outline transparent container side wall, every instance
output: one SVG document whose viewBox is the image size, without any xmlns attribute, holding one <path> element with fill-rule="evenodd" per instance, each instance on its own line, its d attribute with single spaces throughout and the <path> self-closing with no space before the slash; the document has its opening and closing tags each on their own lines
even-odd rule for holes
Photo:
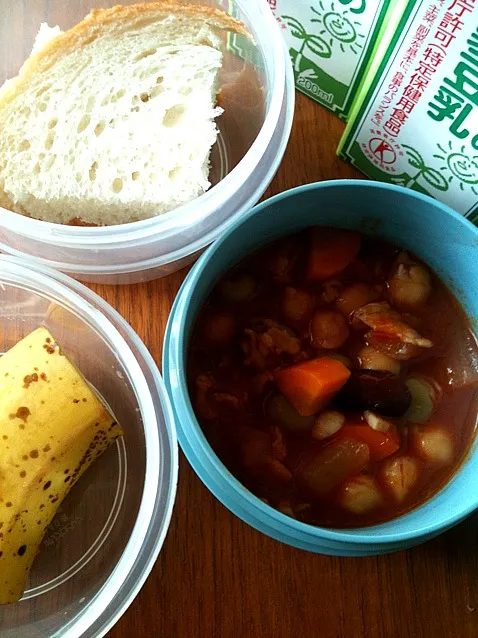
<svg viewBox="0 0 478 638">
<path fill-rule="evenodd" d="M 125 430 L 125 437 L 114 444 L 87 471 L 62 504 L 47 532 L 31 572 L 28 587 L 21 602 L 0 608 L 0 634 L 6 638 L 51 636 L 79 613 L 97 593 L 108 578 L 118 561 L 134 526 L 142 495 L 145 461 L 145 446 L 142 423 L 137 400 L 125 370 L 108 340 L 65 301 L 55 301 L 46 293 L 3 280 L 0 273 L 0 353 L 4 352 L 39 326 L 47 327 L 90 384 L 101 394 Z"/>
</svg>

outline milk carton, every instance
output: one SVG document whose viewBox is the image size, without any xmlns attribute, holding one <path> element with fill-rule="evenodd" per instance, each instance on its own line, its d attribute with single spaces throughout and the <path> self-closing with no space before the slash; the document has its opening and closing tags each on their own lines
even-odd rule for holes
<svg viewBox="0 0 478 638">
<path fill-rule="evenodd" d="M 398 184 L 436 197 L 473 221 L 478 223 L 478 0 L 414 0 L 400 3 L 402 11 L 395 14 L 395 23 L 391 20 L 392 43 L 385 47 L 387 38 L 369 68 L 366 80 L 354 105 L 350 120 L 339 147 L 339 153 L 371 178 Z"/>
</svg>

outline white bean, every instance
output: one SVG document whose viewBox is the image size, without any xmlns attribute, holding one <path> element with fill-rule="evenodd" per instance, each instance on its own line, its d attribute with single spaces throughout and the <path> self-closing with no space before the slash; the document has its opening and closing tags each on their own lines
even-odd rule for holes
<svg viewBox="0 0 478 638">
<path fill-rule="evenodd" d="M 312 431 L 312 437 L 318 440 L 322 440 L 331 436 L 341 429 L 345 422 L 345 416 L 341 413 L 337 411 L 325 411 L 318 415 L 315 421 Z"/>
<path fill-rule="evenodd" d="M 364 417 L 369 426 L 373 429 L 380 432 L 386 432 L 393 428 L 393 424 L 389 421 L 371 411 L 367 410 L 368 411 L 364 411 Z"/>
<path fill-rule="evenodd" d="M 349 479 L 342 487 L 339 497 L 339 502 L 341 506 L 355 514 L 362 514 L 378 507 L 383 503 L 383 498 L 379 487 L 375 479 L 370 476 L 363 475 Z"/>
<path fill-rule="evenodd" d="M 417 426 L 411 429 L 410 434 L 412 438 L 412 442 L 417 452 L 423 459 L 442 465 L 448 465 L 453 461 L 454 453 L 454 444 L 450 433 L 443 428 L 432 426 L 427 426 L 423 427 Z"/>
<path fill-rule="evenodd" d="M 390 372 L 397 375 L 400 373 L 400 361 L 397 360 L 379 351 L 371 346 L 365 346 L 358 354 L 359 363 L 361 368 L 372 370 L 381 370 Z"/>
<path fill-rule="evenodd" d="M 336 301 L 337 308 L 347 316 L 359 308 L 367 304 L 380 298 L 380 294 L 378 290 L 372 286 L 362 283 L 355 283 L 347 287 Z"/>
<path fill-rule="evenodd" d="M 401 456 L 388 459 L 383 463 L 381 468 L 380 477 L 383 483 L 391 492 L 397 502 L 402 502 L 409 493 L 417 481 L 419 472 L 418 463 L 413 457 L 407 456 Z"/>
<path fill-rule="evenodd" d="M 336 349 L 341 347 L 348 338 L 350 333 L 347 323 L 343 315 L 336 311 L 324 309 L 318 309 L 315 313 L 312 319 L 310 327 L 311 337 L 313 346 L 319 349 Z"/>
<path fill-rule="evenodd" d="M 286 287 L 282 302 L 282 309 L 285 316 L 288 320 L 296 322 L 303 320 L 312 314 L 314 303 L 313 297 L 309 292 L 291 287 Z"/>
<path fill-rule="evenodd" d="M 422 265 L 413 263 L 407 264 L 399 263 L 394 272 L 389 282 L 389 293 L 390 299 L 395 306 L 400 309 L 415 309 L 426 302 L 431 292 L 431 279 L 429 271 Z"/>
</svg>

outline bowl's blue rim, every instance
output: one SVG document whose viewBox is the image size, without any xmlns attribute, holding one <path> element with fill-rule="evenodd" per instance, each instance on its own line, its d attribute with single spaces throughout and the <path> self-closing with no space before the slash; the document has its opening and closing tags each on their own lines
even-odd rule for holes
<svg viewBox="0 0 478 638">
<path fill-rule="evenodd" d="M 230 473 L 211 448 L 196 418 L 189 396 L 183 364 L 175 369 L 174 383 L 170 384 L 170 362 L 171 358 L 183 363 L 186 350 L 184 322 L 190 299 L 211 258 L 221 249 L 224 242 L 243 224 L 254 215 L 284 199 L 309 190 L 321 190 L 325 188 L 358 187 L 370 189 L 381 189 L 400 193 L 433 205 L 443 213 L 452 217 L 463 226 L 464 232 L 471 233 L 478 239 L 478 228 L 461 215 L 446 205 L 426 195 L 400 186 L 373 181 L 345 179 L 311 183 L 282 192 L 258 204 L 231 226 L 199 259 L 182 284 L 171 311 L 165 335 L 163 354 L 163 374 L 165 383 L 173 404 L 179 443 L 194 470 L 205 484 L 227 508 L 232 508 L 211 489 L 203 472 L 198 469 L 202 464 L 196 452 L 189 453 L 183 448 L 192 446 L 181 421 L 188 419 L 196 443 L 213 466 L 219 480 L 225 482 L 233 495 L 248 507 L 260 511 L 263 517 L 271 518 L 279 525 L 292 532 L 296 531 L 314 538 L 335 541 L 349 545 L 356 543 L 366 544 L 393 543 L 426 537 L 460 522 L 478 508 L 478 494 L 475 503 L 447 518 L 414 530 L 398 533 L 379 533 L 380 525 L 369 527 L 357 534 L 357 528 L 349 530 L 337 530 L 309 525 L 287 516 L 263 503 L 260 499 L 250 492 Z M 182 414 L 178 414 L 176 398 L 182 402 Z M 257 523 L 238 515 L 247 523 L 257 528 Z M 293 545 L 293 539 L 289 537 L 289 542 Z M 171 351 L 174 343 L 176 352 Z M 182 310 L 181 317 L 176 316 Z M 176 337 L 171 339 L 173 331 Z"/>
</svg>

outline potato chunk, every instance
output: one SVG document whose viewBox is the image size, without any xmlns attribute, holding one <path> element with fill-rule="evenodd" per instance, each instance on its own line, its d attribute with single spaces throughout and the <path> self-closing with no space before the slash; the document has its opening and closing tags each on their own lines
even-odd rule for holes
<svg viewBox="0 0 478 638">
<path fill-rule="evenodd" d="M 339 485 L 347 478 L 362 471 L 369 461 L 370 454 L 368 446 L 361 442 L 349 440 L 333 442 L 316 452 L 312 452 L 302 464 L 297 473 L 297 479 L 304 487 L 319 497 L 327 495 L 331 490 Z"/>
</svg>

